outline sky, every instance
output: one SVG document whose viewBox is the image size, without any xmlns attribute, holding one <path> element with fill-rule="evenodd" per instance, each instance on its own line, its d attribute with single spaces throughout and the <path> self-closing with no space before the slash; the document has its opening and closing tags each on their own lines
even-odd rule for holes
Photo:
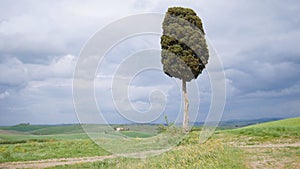
<svg viewBox="0 0 300 169">
<path fill-rule="evenodd" d="M 89 40 L 93 36 L 104 27 L 117 20 L 131 15 L 151 12 L 164 14 L 170 6 L 180 6 L 192 8 L 202 20 L 207 38 L 222 63 L 224 69 L 226 86 L 226 97 L 222 120 L 235 120 L 269 118 L 284 118 L 300 116 L 300 47 L 300 3 L 296 0 L 240 0 L 180 1 L 126 0 L 120 1 L 112 0 L 103 2 L 90 0 L 86 1 L 37 1 L 29 0 L 19 1 L 13 0 L 9 1 L 2 0 L 0 4 L 0 125 L 12 125 L 21 123 L 46 124 L 79 123 L 73 100 L 73 76 L 80 53 Z M 122 61 L 142 49 L 154 49 L 159 50 L 160 35 L 143 35 L 130 38 L 120 43 L 109 51 L 101 63 L 94 77 L 95 91 L 95 99 L 105 118 L 109 123 L 117 123 L 132 122 L 132 120 L 124 118 L 116 108 L 112 95 L 112 81 L 115 74 Z M 179 81 L 162 74 L 161 70 L 157 69 L 142 72 L 134 77 L 128 87 L 128 95 L 131 105 L 136 111 L 146 112 L 151 108 L 153 100 L 148 94 L 159 89 L 164 96 L 161 102 L 166 102 L 161 113 L 156 122 L 164 122 L 164 114 L 171 120 L 176 119 L 182 105 Z M 195 97 L 193 92 L 188 93 L 192 104 L 191 109 L 196 115 L 194 121 L 204 121 L 211 106 L 212 93 L 209 72 L 205 71 L 193 82 L 199 87 L 200 95 Z M 194 105 L 200 105 L 200 110 L 194 109 Z M 208 68 L 213 64 L 208 63 Z"/>
</svg>

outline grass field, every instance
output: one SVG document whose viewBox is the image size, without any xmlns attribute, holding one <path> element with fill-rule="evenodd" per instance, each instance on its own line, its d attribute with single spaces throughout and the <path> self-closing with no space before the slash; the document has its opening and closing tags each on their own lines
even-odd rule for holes
<svg viewBox="0 0 300 169">
<path fill-rule="evenodd" d="M 225 137 L 231 137 L 231 139 L 238 139 L 243 140 L 248 139 L 246 144 L 257 144 L 257 143 L 282 141 L 285 142 L 288 140 L 292 141 L 295 140 L 300 140 L 300 118 L 290 118 L 292 119 L 287 119 L 271 122 L 253 125 L 236 129 L 227 130 L 220 132 L 224 134 L 226 133 L 228 135 Z"/>
<path fill-rule="evenodd" d="M 243 153 L 238 149 L 224 145 L 221 142 L 212 141 L 205 144 L 201 144 L 180 146 L 169 152 L 157 156 L 144 159 L 137 159 L 120 157 L 118 158 L 106 160 L 99 162 L 80 164 L 52 167 L 57 169 L 60 168 L 124 168 L 146 168 L 144 169 L 151 168 L 162 168 L 160 169 L 169 168 L 179 169 L 194 168 L 222 168 L 226 169 L 239 168 L 244 168 L 246 167 L 243 161 Z"/>
<path fill-rule="evenodd" d="M 43 125 L 39 125 L 19 124 L 21 125 L 0 127 L 0 162 L 17 161 L 39 160 L 44 159 L 59 158 L 82 157 L 106 155 L 111 154 L 96 144 L 102 144 L 106 145 L 106 148 L 111 147 L 121 151 L 121 149 L 115 146 L 116 144 L 123 145 L 127 145 L 125 148 L 132 149 L 131 152 L 140 149 L 142 140 L 137 138 L 145 138 L 153 136 L 156 134 L 155 126 L 130 125 L 131 129 L 135 129 L 136 131 L 113 132 L 108 130 L 107 126 L 101 125 L 86 125 L 85 128 L 92 132 L 89 133 L 91 137 L 97 138 L 97 140 L 92 141 L 88 135 L 83 130 L 80 125 L 63 125 L 59 126 Z M 122 140 L 126 137 L 131 138 L 136 138 L 134 139 Z M 141 126 L 139 130 L 137 130 L 138 126 Z M 148 147 L 150 150 L 152 147 Z"/>
<path fill-rule="evenodd" d="M 26 143 L 6 144 L 2 144 L 0 147 L 1 156 L 0 157 L 0 162 L 15 161 L 22 161 L 35 160 L 55 158 L 73 157 L 88 156 L 108 155 L 109 153 L 104 150 L 89 140 L 34 140 L 34 141 L 30 140 Z"/>
<path fill-rule="evenodd" d="M 101 125 L 88 125 L 84 127 L 90 131 L 89 135 L 95 138 L 93 142 L 83 131 L 79 125 L 46 126 L 48 125 L 33 126 L 26 124 L 8 127 L 0 127 L 0 162 L 23 161 L 49 159 L 67 157 L 81 157 L 102 156 L 111 154 L 106 149 L 121 153 L 143 151 L 141 150 L 161 149 L 165 147 L 174 147 L 169 151 L 154 157 L 144 158 L 133 158 L 119 157 L 96 162 L 83 163 L 68 165 L 57 166 L 52 168 L 300 168 L 300 117 L 253 125 L 236 129 L 222 130 L 218 130 L 215 135 L 203 144 L 199 144 L 199 136 L 201 128 L 196 129 L 184 137 L 184 139 L 175 139 L 183 136 L 176 130 L 171 130 L 163 135 L 159 134 L 155 125 L 129 125 L 130 131 L 114 132 Z"/>
</svg>

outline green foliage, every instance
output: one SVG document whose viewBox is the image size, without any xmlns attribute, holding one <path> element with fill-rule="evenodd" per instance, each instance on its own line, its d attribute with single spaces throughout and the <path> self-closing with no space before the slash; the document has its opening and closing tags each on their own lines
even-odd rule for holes
<svg viewBox="0 0 300 169">
<path fill-rule="evenodd" d="M 157 130 L 158 133 L 161 133 L 166 131 L 167 129 L 167 127 L 165 125 L 161 124 L 159 124 L 156 130 Z"/>
<path fill-rule="evenodd" d="M 171 122 L 169 121 L 167 116 L 165 114 L 164 118 L 166 123 L 168 127 L 170 127 L 174 125 L 174 122 Z"/>
<path fill-rule="evenodd" d="M 164 117 L 166 125 L 162 124 L 158 125 L 157 129 L 158 133 L 166 132 L 168 130 L 170 133 L 171 128 L 175 128 L 173 130 L 177 127 L 175 125 L 174 127 L 174 122 L 171 122 L 169 121 L 167 116 L 165 115 Z"/>
<path fill-rule="evenodd" d="M 162 50 L 161 54 L 162 58 L 161 61 L 163 64 L 163 70 L 167 75 L 188 81 L 198 77 L 198 76 L 202 71 L 207 63 L 209 56 L 209 54 L 205 38 L 201 20 L 192 9 L 179 7 L 174 7 L 168 9 L 163 22 L 163 34 L 161 38 L 161 44 Z"/>
</svg>

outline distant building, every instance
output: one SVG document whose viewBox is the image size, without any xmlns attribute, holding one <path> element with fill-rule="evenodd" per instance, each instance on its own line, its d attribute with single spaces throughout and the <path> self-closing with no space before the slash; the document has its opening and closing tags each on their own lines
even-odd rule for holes
<svg viewBox="0 0 300 169">
<path fill-rule="evenodd" d="M 114 128 L 114 130 L 119 131 L 129 131 L 129 128 L 117 127 L 118 128 Z"/>
</svg>

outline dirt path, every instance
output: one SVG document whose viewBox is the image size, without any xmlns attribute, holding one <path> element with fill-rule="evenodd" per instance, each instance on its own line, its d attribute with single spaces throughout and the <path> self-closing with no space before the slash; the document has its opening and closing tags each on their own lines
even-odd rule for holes
<svg viewBox="0 0 300 169">
<path fill-rule="evenodd" d="M 70 158 L 51 159 L 34 161 L 10 162 L 0 163 L 0 168 L 6 169 L 27 168 L 43 168 L 56 166 L 63 165 L 67 165 L 79 163 L 84 163 L 101 161 L 106 159 L 110 159 L 122 156 L 129 157 L 145 157 L 152 154 L 158 154 L 171 150 L 169 149 L 162 150 L 155 150 L 139 152 L 122 154 L 103 156 L 84 157 Z M 283 148 L 294 147 L 300 147 L 300 142 L 295 143 L 273 144 L 260 144 L 256 145 L 238 146 L 240 148 L 247 150 L 248 153 L 252 154 L 252 158 L 250 160 L 250 165 L 249 163 L 250 168 L 274 168 L 275 166 L 278 168 L 284 168 L 284 164 L 282 167 L 282 161 L 279 159 L 285 160 L 287 163 L 289 159 L 282 158 L 280 155 L 278 158 L 269 155 L 270 149 L 279 150 Z M 299 160 L 290 161 L 291 164 L 296 163 L 293 166 L 299 167 Z M 269 165 L 273 163 L 275 165 Z"/>
<path fill-rule="evenodd" d="M 80 163 L 95 162 L 118 157 L 122 156 L 127 157 L 141 157 L 141 158 L 145 157 L 149 155 L 159 154 L 171 150 L 169 149 L 165 149 L 161 150 L 155 150 L 140 152 L 121 154 L 112 155 L 104 156 L 84 157 L 71 158 L 67 158 L 51 159 L 34 161 L 14 162 L 10 162 L 0 163 L 0 168 L 3 169 L 7 169 L 26 168 L 43 168 L 57 166 L 62 165 L 66 165 Z"/>
<path fill-rule="evenodd" d="M 239 146 L 237 147 L 244 148 L 273 148 L 288 147 L 300 147 L 300 142 L 296 143 L 292 143 L 276 144 L 265 144 L 251 145 L 243 146 Z"/>
<path fill-rule="evenodd" d="M 292 143 L 270 144 L 272 143 L 264 144 L 251 145 L 243 146 L 239 146 L 237 147 L 241 148 L 247 152 L 248 156 L 247 165 L 248 163 L 249 168 L 258 169 L 269 169 L 277 168 L 275 169 L 294 168 L 300 168 L 300 161 L 297 156 L 298 151 L 297 150 L 299 146 L 300 148 L 300 142 L 295 142 L 297 143 Z"/>
</svg>

